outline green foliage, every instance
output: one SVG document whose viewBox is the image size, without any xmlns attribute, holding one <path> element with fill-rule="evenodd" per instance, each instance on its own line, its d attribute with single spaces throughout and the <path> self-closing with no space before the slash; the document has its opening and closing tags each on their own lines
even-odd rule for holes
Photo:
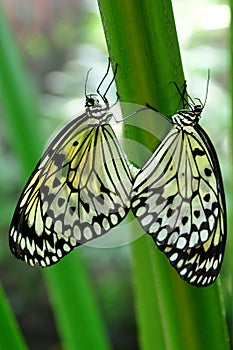
<svg viewBox="0 0 233 350">
<path fill-rule="evenodd" d="M 44 271 L 48 287 L 51 304 L 54 310 L 56 320 L 61 338 L 63 342 L 64 349 L 74 350 L 78 348 L 85 349 L 109 350 L 110 348 L 105 328 L 99 306 L 97 302 L 93 286 L 90 281 L 80 249 L 78 255 L 76 251 L 63 260 L 58 264 Z"/>
<path fill-rule="evenodd" d="M 152 240 L 148 237 L 143 236 L 140 240 L 132 244 L 133 268 L 135 283 L 135 310 L 137 317 L 141 349 L 146 350 L 153 349 L 154 347 L 170 349 L 228 349 L 229 345 L 219 280 L 211 287 L 204 289 L 189 286 L 179 278 L 166 261 L 156 249 Z M 170 82 L 176 81 L 180 86 L 184 80 L 176 32 L 170 0 L 126 1 L 121 0 L 114 4 L 111 0 L 99 0 L 99 4 L 110 54 L 113 61 L 119 63 L 119 73 L 116 78 L 120 99 L 143 105 L 147 102 L 165 114 L 173 114 L 177 109 L 177 102 L 179 98 L 172 89 Z"/>
<path fill-rule="evenodd" d="M 0 312 L 1 326 L 0 349 L 9 349 L 26 350 L 27 348 L 26 344 L 25 343 L 13 314 L 7 301 L 3 290 L 1 286 L 0 287 Z"/>
<path fill-rule="evenodd" d="M 178 278 L 164 257 L 156 249 L 150 237 L 145 235 L 131 245 L 133 267 L 135 314 L 137 319 L 138 337 L 141 350 L 162 349 L 229 349 L 221 288 L 219 281 L 207 289 L 199 289 L 189 286 Z M 117 79 L 118 92 L 122 101 L 131 102 L 143 105 L 147 102 L 166 115 L 171 115 L 176 111 L 180 103 L 177 93 L 169 82 L 175 81 L 180 85 L 184 80 L 181 61 L 172 10 L 171 2 L 167 0 L 129 0 L 125 1 L 99 0 L 99 4 L 110 54 L 112 61 L 119 64 Z M 97 298 L 82 256 L 82 248 L 77 249 L 57 265 L 43 272 L 63 349 L 111 349 L 106 328 Z M 21 167 L 21 172 L 24 178 L 29 175 L 42 149 L 42 141 L 40 137 L 39 113 L 36 99 L 31 88 L 31 83 L 23 66 L 21 58 L 0 6 L 0 82 L 1 100 L 6 117 L 6 124 L 10 142 Z M 25 344 L 9 305 L 5 294 L 1 289 L 0 298 L 0 318 L 2 322 L 0 349 L 26 349 Z M 34 55 L 47 55 L 48 43 L 45 37 L 38 35 L 35 43 L 33 38 L 28 43 L 27 49 Z M 54 42 L 67 36 L 70 43 L 74 40 L 74 35 L 68 23 L 64 22 L 54 33 Z M 0 212 L 9 217 L 9 206 L 1 202 Z M 118 311 L 118 305 L 110 304 L 109 311 L 114 306 L 114 312 Z M 142 136 L 137 135 L 142 143 L 146 143 Z"/>
<path fill-rule="evenodd" d="M 109 349 L 108 339 L 98 306 L 95 299 L 93 289 L 88 280 L 89 278 L 81 258 L 71 254 L 68 258 L 49 270 L 44 272 L 45 275 L 51 302 L 60 332 L 61 341 L 64 343 L 64 348 L 71 349 L 83 348 L 88 349 Z M 9 28 L 6 22 L 1 7 L 0 10 L 0 47 L 2 53 L 0 57 L 0 82 L 2 103 L 5 109 L 10 140 L 22 167 L 22 171 L 25 175 L 31 170 L 35 163 L 41 150 L 41 141 L 39 138 L 38 108 L 19 54 Z M 15 324 L 15 320 L 7 306 L 3 292 L 0 297 L 0 313 L 3 326 L 1 336 L 0 345 L 6 343 L 4 349 L 12 348 L 17 349 L 24 349 L 24 344 Z M 8 335 L 12 331 L 12 338 Z"/>
</svg>

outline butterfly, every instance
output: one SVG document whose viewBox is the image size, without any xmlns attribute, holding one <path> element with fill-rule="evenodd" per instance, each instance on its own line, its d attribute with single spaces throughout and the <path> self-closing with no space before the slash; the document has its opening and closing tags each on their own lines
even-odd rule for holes
<svg viewBox="0 0 233 350">
<path fill-rule="evenodd" d="M 87 95 L 86 90 L 87 78 L 85 85 L 85 92 L 86 100 L 84 113 L 77 116 L 60 131 L 50 144 L 35 168 L 20 197 L 14 213 L 10 228 L 9 243 L 11 251 L 15 256 L 31 265 L 38 264 L 43 267 L 55 264 L 75 247 L 91 240 L 107 232 L 121 221 L 127 214 L 130 208 L 130 194 L 132 186 L 132 181 L 127 159 L 109 122 L 113 116 L 106 97 L 107 92 L 115 78 L 117 65 L 115 69 L 114 76 L 104 94 L 100 94 L 100 88 L 110 69 L 110 59 L 109 61 L 107 71 L 96 90 L 98 94 L 91 94 Z M 98 99 L 98 95 L 102 98 L 103 104 L 101 105 Z"/>
<path fill-rule="evenodd" d="M 190 104 L 185 98 L 186 84 L 182 93 L 178 88 L 183 102 L 183 109 L 178 111 L 171 119 L 172 127 L 153 154 L 139 172 L 134 181 L 131 198 L 133 212 L 146 232 L 151 235 L 158 248 L 163 252 L 182 279 L 195 286 L 207 286 L 213 283 L 218 276 L 222 262 L 226 240 L 226 207 L 222 176 L 216 152 L 210 138 L 199 124 L 199 120 L 204 106 L 198 98 L 198 105 L 192 99 Z"/>
</svg>

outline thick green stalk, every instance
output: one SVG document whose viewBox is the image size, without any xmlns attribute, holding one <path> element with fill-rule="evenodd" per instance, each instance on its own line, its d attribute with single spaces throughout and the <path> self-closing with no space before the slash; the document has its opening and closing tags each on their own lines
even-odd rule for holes
<svg viewBox="0 0 233 350">
<path fill-rule="evenodd" d="M 98 0 L 110 56 L 113 62 L 117 62 L 119 66 L 116 82 L 121 101 L 131 102 L 143 105 L 147 102 L 166 115 L 171 115 L 178 109 L 180 101 L 178 94 L 171 82 L 175 81 L 180 87 L 184 81 L 178 43 L 171 4 L 170 0 L 133 0 L 112 2 L 111 0 Z M 218 282 L 209 288 L 203 289 L 190 286 L 179 278 L 169 265 L 164 256 L 158 251 L 149 237 L 144 237 L 132 244 L 133 269 L 135 284 L 135 296 L 136 312 L 141 349 L 150 350 L 155 348 L 164 349 L 228 349 L 229 345 L 221 293 Z M 138 141 L 144 144 L 148 141 L 138 135 Z"/>
<path fill-rule="evenodd" d="M 176 34 L 174 30 L 174 21 L 172 12 L 171 3 L 167 1 L 147 1 L 131 0 L 125 1 L 121 0 L 116 3 L 106 0 L 99 0 L 99 5 L 103 23 L 110 56 L 113 62 L 117 62 L 119 67 L 116 79 L 118 90 L 120 97 L 123 101 L 145 105 L 146 102 L 155 107 L 161 112 L 167 115 L 173 114 L 177 107 L 177 93 L 170 82 L 175 81 L 179 84 L 183 84 L 184 80 L 178 44 Z M 172 61 L 168 61 L 168 57 L 173 57 Z M 158 79 L 159 75 L 163 79 Z"/>
</svg>

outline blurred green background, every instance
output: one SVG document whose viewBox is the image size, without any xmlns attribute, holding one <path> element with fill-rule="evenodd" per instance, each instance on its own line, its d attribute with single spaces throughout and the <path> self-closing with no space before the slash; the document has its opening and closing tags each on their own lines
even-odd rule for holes
<svg viewBox="0 0 233 350">
<path fill-rule="evenodd" d="M 34 137 L 44 144 L 59 124 L 74 114 L 83 110 L 84 104 L 84 85 L 87 69 L 93 67 L 88 84 L 88 91 L 94 92 L 105 71 L 108 55 L 97 3 L 93 0 L 84 1 L 72 0 L 63 1 L 27 0 L 4 0 L 2 4 L 5 15 L 9 22 L 22 57 L 33 91 L 36 96 L 40 111 L 38 122 L 40 129 L 34 128 Z M 190 95 L 204 100 L 206 90 L 207 70 L 210 69 L 211 76 L 207 102 L 203 114 L 201 123 L 213 141 L 219 156 L 227 195 L 227 208 L 232 211 L 231 147 L 230 143 L 231 125 L 231 106 L 229 73 L 230 69 L 230 9 L 224 1 L 193 0 L 187 1 L 175 0 L 173 6 L 184 70 Z M 58 349 L 62 348 L 45 287 L 39 268 L 32 268 L 16 260 L 11 254 L 8 247 L 8 229 L 12 214 L 26 177 L 31 173 L 24 173 L 12 143 L 12 134 L 7 123 L 0 99 L 0 239 L 0 278 L 12 308 L 17 317 L 21 329 L 30 349 Z M 81 252 L 90 275 L 93 288 L 96 292 L 98 301 L 114 349 L 138 349 L 137 334 L 133 302 L 130 250 L 128 246 L 112 249 L 99 249 L 87 247 L 79 247 L 72 255 Z M 232 306 L 231 291 L 232 262 L 230 256 L 230 248 L 233 242 L 229 231 L 226 252 L 221 274 L 228 323 L 230 327 Z M 113 88 L 108 99 L 115 102 L 115 93 Z"/>
</svg>

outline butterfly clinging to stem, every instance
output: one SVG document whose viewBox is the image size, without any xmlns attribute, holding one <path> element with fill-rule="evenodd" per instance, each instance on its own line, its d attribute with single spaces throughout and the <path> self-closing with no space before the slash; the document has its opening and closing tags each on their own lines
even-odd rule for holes
<svg viewBox="0 0 233 350">
<path fill-rule="evenodd" d="M 189 103 L 185 97 L 186 89 L 186 84 L 182 92 L 178 89 L 183 101 L 183 109 L 172 116 L 172 127 L 154 153 L 142 168 L 138 174 L 133 185 L 132 198 L 132 210 L 146 232 L 150 234 L 158 247 L 167 257 L 180 276 L 190 284 L 203 287 L 212 284 L 218 276 L 223 258 L 226 239 L 226 207 L 222 176 L 216 152 L 210 139 L 199 123 L 200 116 L 205 105 L 198 99 L 199 104 L 195 104 L 193 100 Z"/>
<path fill-rule="evenodd" d="M 10 229 L 9 241 L 10 249 L 15 256 L 31 265 L 38 263 L 43 267 L 51 265 L 57 262 L 75 247 L 91 240 L 107 232 L 124 218 L 130 209 L 130 194 L 132 183 L 128 162 L 124 153 L 117 140 L 109 121 L 113 116 L 106 95 L 115 78 L 117 65 L 113 77 L 104 94 L 100 94 L 100 89 L 110 70 L 110 59 L 107 70 L 97 89 L 97 94 L 87 94 L 87 78 L 85 85 L 85 92 L 86 100 L 84 113 L 77 116 L 60 131 L 51 143 L 36 166 L 20 197 L 14 213 Z M 98 99 L 98 94 L 103 102 L 102 106 Z"/>
</svg>

